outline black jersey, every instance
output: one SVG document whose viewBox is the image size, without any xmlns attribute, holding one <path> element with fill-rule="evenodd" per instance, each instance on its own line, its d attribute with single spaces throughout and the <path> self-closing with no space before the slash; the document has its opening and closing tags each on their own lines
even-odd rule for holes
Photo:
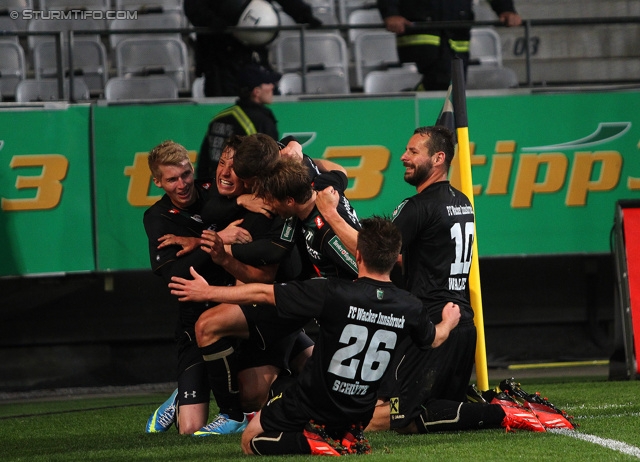
<svg viewBox="0 0 640 462">
<path fill-rule="evenodd" d="M 209 198 L 209 193 L 212 187 L 212 181 L 200 181 L 196 180 L 195 185 L 197 197 L 193 205 L 186 209 L 177 208 L 166 194 L 157 202 L 144 212 L 143 222 L 148 238 L 150 259 L 153 272 L 162 277 L 167 285 L 170 281 L 172 276 L 176 276 L 191 279 L 189 267 L 193 266 L 211 285 L 226 285 L 233 282 L 233 278 L 219 266 L 212 264 L 209 254 L 198 248 L 183 256 L 177 257 L 176 253 L 182 248 L 177 245 L 168 246 L 161 249 L 157 248 L 159 244 L 158 238 L 166 234 L 173 234 L 177 236 L 200 237 L 203 230 L 209 226 L 202 218 L 202 210 L 205 203 Z M 179 302 L 179 312 L 178 329 L 193 329 L 196 321 L 201 313 L 207 309 L 207 303 L 187 302 Z"/>
<path fill-rule="evenodd" d="M 312 354 L 291 391 L 311 418 L 328 425 L 370 419 L 376 402 L 379 383 L 396 351 L 411 342 L 424 349 L 429 348 L 435 337 L 435 327 L 429 320 L 420 300 L 391 283 L 362 278 L 351 281 L 335 278 L 318 278 L 305 281 L 298 281 L 274 285 L 274 292 L 278 316 L 285 318 L 315 318 L 320 326 L 319 335 Z"/>
<path fill-rule="evenodd" d="M 422 300 L 434 323 L 440 322 L 442 309 L 446 302 L 458 303 L 461 310 L 461 322 L 474 318 L 469 300 L 468 279 L 471 263 L 474 234 L 474 213 L 470 201 L 463 193 L 452 187 L 448 181 L 441 181 L 431 185 L 421 192 L 403 201 L 394 211 L 393 221 L 402 232 L 403 287 Z"/>
<path fill-rule="evenodd" d="M 180 209 L 173 204 L 167 194 L 163 195 L 161 199 L 145 211 L 143 221 L 148 240 L 151 267 L 154 273 L 162 276 L 169 283 L 171 276 L 190 277 L 189 265 L 196 265 L 200 269 L 200 264 L 211 259 L 205 252 L 193 252 L 180 258 L 175 255 L 182 247 L 175 245 L 158 249 L 159 238 L 167 234 L 173 234 L 177 236 L 194 237 L 201 237 L 202 231 L 209 226 L 202 218 L 202 210 L 209 197 L 212 186 L 212 181 L 195 181 L 196 201 L 186 209 Z M 186 262 L 186 265 L 180 265 L 181 269 L 176 269 L 176 262 Z"/>
<path fill-rule="evenodd" d="M 308 256 L 314 270 L 314 275 L 323 277 L 334 276 L 349 279 L 357 278 L 357 267 L 354 255 L 350 253 L 328 223 L 323 218 L 316 207 L 301 223 Z M 337 212 L 355 229 L 360 230 L 360 225 L 357 214 L 344 194 L 347 184 L 347 178 L 343 173 L 336 171 L 326 172 L 314 177 L 313 187 L 317 190 L 321 190 L 329 186 L 333 186 L 340 196 Z"/>
</svg>

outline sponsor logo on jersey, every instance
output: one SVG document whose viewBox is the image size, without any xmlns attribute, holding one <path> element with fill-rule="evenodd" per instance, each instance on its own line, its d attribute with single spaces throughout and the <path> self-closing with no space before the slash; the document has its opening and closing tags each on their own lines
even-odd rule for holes
<svg viewBox="0 0 640 462">
<path fill-rule="evenodd" d="M 353 255 L 345 248 L 343 244 L 336 235 L 329 240 L 329 244 L 336 252 L 345 263 L 357 274 L 357 264 Z"/>
<path fill-rule="evenodd" d="M 202 189 L 207 190 L 209 190 L 211 188 L 212 184 L 211 182 L 206 182 L 201 184 Z"/>
<path fill-rule="evenodd" d="M 321 229 L 325 224 L 321 216 L 320 215 L 316 216 L 315 219 L 314 219 L 316 227 L 319 229 Z"/>
<path fill-rule="evenodd" d="M 203 223 L 203 221 L 200 215 L 196 214 L 195 214 L 191 216 L 191 219 L 198 222 L 199 223 Z"/>
<path fill-rule="evenodd" d="M 389 402 L 390 408 L 390 414 L 395 415 L 399 414 L 399 398 L 397 397 L 392 397 Z"/>
<path fill-rule="evenodd" d="M 406 199 L 398 205 L 392 214 L 392 221 L 398 216 L 401 211 L 408 201 L 408 199 Z"/>
<path fill-rule="evenodd" d="M 376 295 L 378 300 L 382 300 L 384 296 L 384 291 L 382 289 L 378 288 L 377 290 L 376 288 Z"/>
<path fill-rule="evenodd" d="M 170 209 L 169 212 L 171 214 L 177 215 L 181 213 L 180 212 L 178 209 L 172 208 L 174 209 Z"/>
<path fill-rule="evenodd" d="M 184 394 L 184 398 L 186 399 L 190 397 L 192 398 L 196 398 L 196 392 L 195 390 L 191 392 L 185 391 Z"/>
<path fill-rule="evenodd" d="M 292 217 L 285 220 L 280 237 L 281 240 L 288 242 L 292 242 L 294 236 L 294 232 L 295 226 L 294 227 L 295 219 L 296 218 Z"/>
</svg>

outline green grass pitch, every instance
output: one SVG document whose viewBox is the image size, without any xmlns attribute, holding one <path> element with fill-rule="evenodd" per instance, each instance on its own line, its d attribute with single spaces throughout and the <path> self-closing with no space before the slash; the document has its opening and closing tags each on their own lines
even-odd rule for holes
<svg viewBox="0 0 640 462">
<path fill-rule="evenodd" d="M 363 457 L 371 461 L 509 461 L 516 460 L 539 461 L 613 461 L 636 460 L 640 458 L 640 385 L 638 381 L 610 382 L 602 378 L 572 378 L 563 379 L 550 378 L 522 381 L 523 388 L 530 392 L 539 391 L 552 402 L 574 416 L 580 426 L 573 435 L 519 431 L 508 434 L 502 429 L 404 436 L 389 432 L 367 434 L 373 449 L 373 455 L 346 457 Z M 179 435 L 174 428 L 163 434 L 144 434 L 144 427 L 149 414 L 167 397 L 167 393 L 125 394 L 116 393 L 105 396 L 85 395 L 78 397 L 13 401 L 0 401 L 0 425 L 1 461 L 234 461 L 247 460 L 240 450 L 239 435 L 199 438 Z M 279 457 L 263 457 L 259 460 L 317 460 L 317 456 L 283 456 Z"/>
</svg>

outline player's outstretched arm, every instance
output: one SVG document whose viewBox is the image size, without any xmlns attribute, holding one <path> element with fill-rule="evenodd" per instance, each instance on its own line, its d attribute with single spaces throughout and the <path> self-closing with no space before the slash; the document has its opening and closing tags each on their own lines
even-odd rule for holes
<svg viewBox="0 0 640 462">
<path fill-rule="evenodd" d="M 450 333 L 458 324 L 461 315 L 460 310 L 458 305 L 451 302 L 448 302 L 444 307 L 442 313 L 442 321 L 436 325 L 436 333 L 435 338 L 432 344 L 433 349 L 439 346 L 448 338 Z"/>
<path fill-rule="evenodd" d="M 248 304 L 252 303 L 261 304 L 275 304 L 273 285 L 256 283 L 222 287 L 216 286 L 210 286 L 204 278 L 191 266 L 190 272 L 194 279 L 190 280 L 178 277 L 172 277 L 168 287 L 171 289 L 171 294 L 178 296 L 179 301 L 205 302 L 209 301 L 213 302 L 243 304 Z"/>
</svg>

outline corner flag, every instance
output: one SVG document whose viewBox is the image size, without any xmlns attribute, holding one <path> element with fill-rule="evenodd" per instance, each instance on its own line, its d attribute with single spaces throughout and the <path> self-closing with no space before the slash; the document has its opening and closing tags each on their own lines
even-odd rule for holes
<svg viewBox="0 0 640 462">
<path fill-rule="evenodd" d="M 473 207 L 474 202 L 469 143 L 464 70 L 462 59 L 454 58 L 452 64 L 452 82 L 447 93 L 443 107 L 435 124 L 447 127 L 454 133 L 457 146 L 461 190 L 469 199 Z M 472 257 L 469 279 L 470 302 L 474 312 L 474 320 L 477 332 L 476 357 L 476 374 L 478 387 L 482 390 L 489 390 L 485 339 L 477 246 L 477 226 L 472 245 Z"/>
</svg>

